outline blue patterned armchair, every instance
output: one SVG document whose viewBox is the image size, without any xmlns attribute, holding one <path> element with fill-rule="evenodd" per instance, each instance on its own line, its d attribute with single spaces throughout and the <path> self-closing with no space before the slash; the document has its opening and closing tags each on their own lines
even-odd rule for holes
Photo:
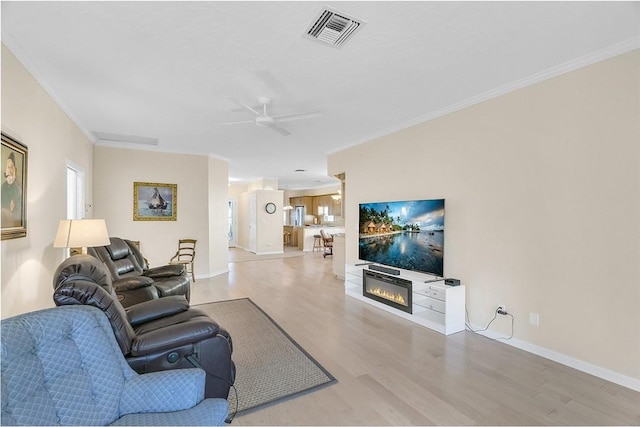
<svg viewBox="0 0 640 427">
<path fill-rule="evenodd" d="M 228 411 L 227 401 L 223 399 L 204 399 L 205 372 L 196 368 L 164 371 L 139 375 L 128 365 L 116 341 L 109 321 L 101 310 L 88 306 L 63 306 L 21 315 L 1 321 L 1 387 L 1 425 L 223 425 Z"/>
</svg>

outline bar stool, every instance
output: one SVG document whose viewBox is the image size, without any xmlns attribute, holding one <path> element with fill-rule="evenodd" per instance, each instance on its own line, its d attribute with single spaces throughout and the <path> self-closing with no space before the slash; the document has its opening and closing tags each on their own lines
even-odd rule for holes
<svg viewBox="0 0 640 427">
<path fill-rule="evenodd" d="M 312 250 L 313 252 L 317 251 L 315 250 L 322 251 L 323 247 L 322 246 L 322 236 L 320 235 L 314 235 L 314 242 Z"/>
<path fill-rule="evenodd" d="M 290 242 L 290 237 L 291 233 L 289 232 L 284 232 L 283 237 L 283 242 L 284 246 L 289 246 Z"/>
</svg>

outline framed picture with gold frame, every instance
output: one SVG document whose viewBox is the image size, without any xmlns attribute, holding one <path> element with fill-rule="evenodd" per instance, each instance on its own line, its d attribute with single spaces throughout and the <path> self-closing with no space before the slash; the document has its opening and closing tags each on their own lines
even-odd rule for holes
<svg viewBox="0 0 640 427">
<path fill-rule="evenodd" d="M 177 217 L 177 184 L 172 184 L 141 182 L 133 182 L 133 221 L 176 221 Z"/>
<path fill-rule="evenodd" d="M 27 168 L 28 164 L 27 159 L 28 150 L 26 146 L 20 142 L 4 133 L 1 133 L 1 162 L 3 174 L 3 178 L 0 191 L 1 197 L 1 240 L 25 237 L 27 233 Z"/>
</svg>

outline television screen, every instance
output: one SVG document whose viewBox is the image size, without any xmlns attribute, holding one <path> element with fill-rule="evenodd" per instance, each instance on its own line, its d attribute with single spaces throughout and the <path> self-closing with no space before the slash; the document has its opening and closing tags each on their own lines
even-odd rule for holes
<svg viewBox="0 0 640 427">
<path fill-rule="evenodd" d="M 359 259 L 366 261 L 403 269 L 421 272 L 443 277 L 444 225 L 444 199 L 423 200 L 363 203 L 359 204 Z"/>
</svg>

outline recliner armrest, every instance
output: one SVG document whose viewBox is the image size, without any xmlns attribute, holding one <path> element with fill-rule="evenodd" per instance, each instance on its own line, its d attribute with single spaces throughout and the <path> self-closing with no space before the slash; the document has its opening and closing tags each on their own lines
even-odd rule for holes
<svg viewBox="0 0 640 427">
<path fill-rule="evenodd" d="M 178 411 L 191 408 L 204 399 L 205 373 L 202 369 L 190 368 L 192 369 L 180 369 L 149 373 L 136 376 L 126 381 L 120 402 L 121 415 L 130 413 L 149 412 L 163 412 Z"/>
<path fill-rule="evenodd" d="M 184 296 L 170 296 L 162 298 L 146 301 L 127 307 L 126 310 L 129 321 L 133 327 L 145 323 L 161 318 L 169 316 L 189 310 L 189 303 Z"/>
<path fill-rule="evenodd" d="M 152 278 L 166 277 L 173 276 L 178 276 L 184 273 L 185 269 L 184 265 L 180 264 L 172 264 L 151 268 L 143 271 L 143 275 Z"/>
<path fill-rule="evenodd" d="M 154 282 L 152 278 L 144 276 L 133 276 L 131 277 L 127 277 L 113 281 L 113 287 L 117 292 L 128 291 L 146 287 L 151 286 Z"/>
<path fill-rule="evenodd" d="M 204 317 L 200 317 L 186 322 L 178 323 L 161 328 L 139 335 L 132 341 L 132 345 L 130 353 L 131 356 L 143 356 L 173 349 L 185 345 L 197 343 L 208 338 L 214 337 L 218 334 L 219 326 L 215 322 L 208 318 Z"/>
</svg>

